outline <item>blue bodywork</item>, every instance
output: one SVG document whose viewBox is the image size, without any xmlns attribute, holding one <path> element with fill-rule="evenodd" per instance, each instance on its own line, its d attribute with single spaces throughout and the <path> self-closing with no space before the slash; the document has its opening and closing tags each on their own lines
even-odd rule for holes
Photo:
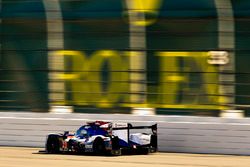
<svg viewBox="0 0 250 167">
<path fill-rule="evenodd" d="M 82 126 L 77 130 L 75 135 L 76 137 L 81 139 L 86 138 L 92 136 L 98 135 L 107 136 L 108 134 L 108 132 L 107 131 L 103 129 L 98 126 L 94 125 L 86 125 Z"/>
<path fill-rule="evenodd" d="M 83 126 L 82 126 L 76 131 L 75 136 L 80 139 L 88 138 L 89 137 L 98 135 L 107 136 L 108 136 L 108 132 L 102 128 L 99 127 L 101 126 L 95 125 L 85 125 Z M 128 146 L 133 143 L 130 143 L 130 144 L 123 140 L 119 138 L 119 145 L 122 147 L 128 147 Z M 134 142 L 133 144 L 135 144 Z"/>
</svg>

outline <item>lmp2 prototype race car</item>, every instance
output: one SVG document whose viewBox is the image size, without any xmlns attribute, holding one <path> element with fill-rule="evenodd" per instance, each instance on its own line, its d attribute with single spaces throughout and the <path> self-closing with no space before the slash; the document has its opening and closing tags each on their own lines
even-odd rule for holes
<svg viewBox="0 0 250 167">
<path fill-rule="evenodd" d="M 157 124 L 149 126 L 134 126 L 129 123 L 115 123 L 100 121 L 96 121 L 94 122 L 90 122 L 85 125 L 81 126 L 74 134 L 70 134 L 67 130 L 62 134 L 50 134 L 47 136 L 46 147 L 46 153 L 65 153 L 69 152 L 74 153 L 93 153 L 97 155 L 120 155 L 124 152 L 135 153 L 141 153 L 145 154 L 157 152 Z M 148 133 L 143 133 L 139 132 L 144 130 Z"/>
</svg>

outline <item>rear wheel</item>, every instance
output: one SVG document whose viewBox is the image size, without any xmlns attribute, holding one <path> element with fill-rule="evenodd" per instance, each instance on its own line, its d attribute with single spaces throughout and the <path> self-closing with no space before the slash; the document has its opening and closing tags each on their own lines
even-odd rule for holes
<svg viewBox="0 0 250 167">
<path fill-rule="evenodd" d="M 60 149 L 59 136 L 55 135 L 49 135 L 47 141 L 46 145 L 46 149 L 47 153 L 56 154 L 56 153 L 60 153 Z"/>
</svg>

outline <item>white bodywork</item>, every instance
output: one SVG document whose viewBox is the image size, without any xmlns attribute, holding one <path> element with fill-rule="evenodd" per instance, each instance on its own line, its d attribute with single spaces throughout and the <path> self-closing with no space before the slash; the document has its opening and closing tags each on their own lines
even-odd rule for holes
<svg viewBox="0 0 250 167">
<path fill-rule="evenodd" d="M 124 130 L 113 130 L 112 133 L 114 135 L 120 137 L 118 138 L 128 143 L 128 141 L 131 141 L 137 144 L 142 145 L 146 145 L 150 144 L 151 140 L 151 135 L 142 133 L 134 133 L 129 135 L 129 140 L 128 137 L 128 130 L 126 129 L 122 129 Z M 121 128 L 128 127 L 128 124 L 126 123 L 113 123 L 113 128 Z"/>
<path fill-rule="evenodd" d="M 124 141 L 127 142 L 128 142 L 128 130 L 126 129 L 122 129 L 124 130 L 114 130 L 112 131 L 112 135 L 120 137 L 118 138 Z M 128 127 L 128 124 L 126 123 L 113 123 L 112 126 L 114 128 L 121 128 Z"/>
<path fill-rule="evenodd" d="M 134 133 L 136 134 L 131 134 L 130 137 L 130 141 L 131 141 L 140 145 L 146 145 L 150 144 L 151 136 L 151 135 L 139 133 Z"/>
</svg>

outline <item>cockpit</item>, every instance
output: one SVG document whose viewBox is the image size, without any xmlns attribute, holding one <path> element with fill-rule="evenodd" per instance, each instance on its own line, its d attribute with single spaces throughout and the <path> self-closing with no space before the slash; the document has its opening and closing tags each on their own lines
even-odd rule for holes
<svg viewBox="0 0 250 167">
<path fill-rule="evenodd" d="M 80 138 L 85 137 L 91 136 L 90 135 L 90 133 L 88 131 L 89 127 L 83 126 L 81 127 L 77 130 L 75 135 L 78 137 L 82 137 Z"/>
</svg>

